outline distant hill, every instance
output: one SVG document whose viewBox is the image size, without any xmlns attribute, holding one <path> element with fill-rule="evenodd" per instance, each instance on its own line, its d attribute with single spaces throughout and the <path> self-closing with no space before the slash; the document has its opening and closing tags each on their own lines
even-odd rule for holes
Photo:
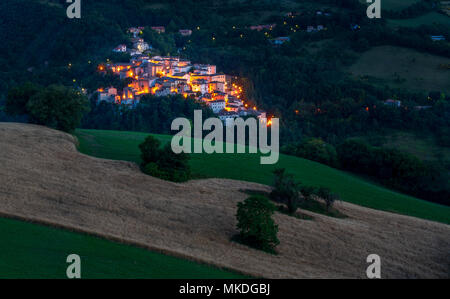
<svg viewBox="0 0 450 299">
<path fill-rule="evenodd" d="M 380 86 L 387 85 L 393 87 L 402 88 L 408 90 L 415 90 L 419 91 L 424 90 L 450 92 L 450 83 L 449 85 L 450 70 L 442 66 L 450 64 L 450 59 L 445 57 L 428 54 L 401 47 L 385 46 L 375 47 L 361 54 L 357 61 L 347 69 L 356 78 Z"/>
<path fill-rule="evenodd" d="M 411 27 L 418 27 L 423 25 L 442 24 L 450 27 L 450 16 L 435 12 L 430 12 L 414 18 L 398 19 L 389 19 L 388 24 L 394 27 L 396 26 Z"/>
<path fill-rule="evenodd" d="M 382 3 L 382 9 L 394 10 L 395 11 L 401 10 L 406 8 L 416 3 L 422 1 L 420 0 L 383 0 Z M 361 3 L 366 4 L 367 4 L 367 1 L 365 0 L 359 0 Z"/>
</svg>

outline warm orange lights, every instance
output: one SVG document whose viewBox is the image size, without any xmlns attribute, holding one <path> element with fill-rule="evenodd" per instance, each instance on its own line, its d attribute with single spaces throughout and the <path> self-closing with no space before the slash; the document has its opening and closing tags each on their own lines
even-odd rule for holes
<svg viewBox="0 0 450 299">
<path fill-rule="evenodd" d="M 98 71 L 110 71 L 116 75 L 120 75 L 120 79 L 129 78 L 126 81 L 128 86 L 123 89 L 116 98 L 116 102 L 120 102 L 128 104 L 135 100 L 139 100 L 143 94 L 161 95 L 170 93 L 179 95 L 186 99 L 190 97 L 206 102 L 215 101 L 220 101 L 222 106 L 224 102 L 224 111 L 233 112 L 239 115 L 243 112 L 246 114 L 250 109 L 255 111 L 248 114 L 257 115 L 266 115 L 262 111 L 258 114 L 258 108 L 247 101 L 243 88 L 245 83 L 240 81 L 236 75 L 229 79 L 222 73 L 215 73 L 216 67 L 208 64 L 205 72 L 205 65 L 191 65 L 190 61 L 177 59 L 168 57 L 153 58 L 147 57 L 140 60 L 135 59 L 128 63 L 113 63 L 107 62 L 98 65 Z M 267 126 L 272 125 L 272 119 L 267 119 Z M 104 93 L 103 87 L 97 90 Z M 138 67 L 143 64 L 147 65 L 144 67 Z M 213 40 L 218 37 L 212 36 Z"/>
<path fill-rule="evenodd" d="M 156 86 L 152 88 L 151 91 L 152 94 L 155 94 L 158 89 L 158 87 Z"/>
</svg>

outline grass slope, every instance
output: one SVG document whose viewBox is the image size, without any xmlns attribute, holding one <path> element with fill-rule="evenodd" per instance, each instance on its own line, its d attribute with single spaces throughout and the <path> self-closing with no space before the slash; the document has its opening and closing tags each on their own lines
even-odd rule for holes
<svg viewBox="0 0 450 299">
<path fill-rule="evenodd" d="M 394 148 L 414 155 L 420 159 L 426 161 L 436 161 L 445 160 L 450 161 L 450 148 L 439 145 L 433 136 L 425 135 L 417 135 L 411 132 L 391 130 L 390 134 L 384 135 L 361 136 L 360 139 L 374 146 L 386 148 Z"/>
<path fill-rule="evenodd" d="M 362 80 L 367 80 L 372 83 L 382 86 L 388 85 L 388 86 L 426 92 L 435 91 L 450 92 L 449 77 L 449 71 L 440 68 L 440 64 L 448 64 L 450 60 L 447 58 L 420 52 L 405 48 L 390 46 L 375 47 L 363 53 L 359 58 L 348 70 L 353 75 Z"/>
<path fill-rule="evenodd" d="M 411 27 L 418 27 L 422 25 L 442 24 L 450 26 L 450 17 L 436 12 L 432 12 L 425 14 L 415 18 L 401 19 L 388 19 L 388 24 L 392 26 Z"/>
<path fill-rule="evenodd" d="M 68 265 L 65 260 L 69 254 L 78 254 L 81 258 L 81 278 L 154 278 L 175 279 L 238 278 L 244 278 L 241 275 L 225 271 L 205 265 L 149 251 L 144 249 L 117 243 L 87 235 L 50 227 L 10 219 L 0 218 L 1 239 L 9 241 L 0 243 L 0 278 L 57 279 L 66 278 L 66 270 Z"/>
<path fill-rule="evenodd" d="M 381 4 L 381 7 L 382 9 L 393 10 L 395 11 L 404 9 L 420 1 L 421 0 L 383 0 Z M 367 4 L 367 1 L 365 0 L 360 0 L 358 1 L 364 4 Z"/>
<path fill-rule="evenodd" d="M 394 212 L 450 224 L 450 208 L 421 200 L 389 190 L 350 174 L 326 166 L 315 162 L 291 156 L 281 155 L 279 162 L 275 165 L 260 165 L 259 155 L 243 154 L 191 154 L 191 161 L 192 171 L 196 178 L 226 178 L 268 184 L 272 183 L 272 171 L 276 168 L 285 168 L 292 173 L 303 183 L 308 185 L 328 187 L 339 194 L 343 200 L 371 208 Z M 140 162 L 138 144 L 142 142 L 148 134 L 144 133 L 111 131 L 85 130 L 77 130 L 76 135 L 79 140 L 79 150 L 83 153 L 101 158 L 132 161 L 138 163 Z M 164 142 L 169 142 L 172 137 L 164 135 L 153 135 Z"/>
</svg>

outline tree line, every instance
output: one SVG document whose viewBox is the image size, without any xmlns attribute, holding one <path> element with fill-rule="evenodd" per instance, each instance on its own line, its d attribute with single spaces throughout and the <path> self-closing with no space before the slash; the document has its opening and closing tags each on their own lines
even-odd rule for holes
<svg viewBox="0 0 450 299">
<path fill-rule="evenodd" d="M 357 139 L 348 139 L 338 144 L 336 148 L 320 139 L 312 138 L 301 143 L 285 145 L 282 149 L 284 153 L 301 157 L 329 165 L 335 168 L 345 170 L 365 176 L 369 177 L 386 186 L 417 197 L 426 200 L 446 205 L 450 205 L 450 178 L 445 166 L 440 163 L 432 162 L 425 162 L 412 155 L 396 149 L 375 147 Z"/>
</svg>

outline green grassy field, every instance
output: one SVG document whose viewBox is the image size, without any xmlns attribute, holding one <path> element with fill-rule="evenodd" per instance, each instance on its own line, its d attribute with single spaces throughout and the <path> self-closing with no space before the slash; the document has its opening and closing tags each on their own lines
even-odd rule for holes
<svg viewBox="0 0 450 299">
<path fill-rule="evenodd" d="M 450 223 L 450 208 L 421 200 L 389 190 L 348 173 L 340 171 L 318 163 L 292 156 L 280 155 L 280 161 L 275 165 L 260 165 L 259 155 L 245 154 L 191 154 L 191 163 L 193 174 L 196 178 L 206 178 L 211 177 L 232 179 L 255 182 L 265 184 L 271 184 L 273 178 L 272 171 L 276 168 L 286 168 L 289 172 L 293 173 L 298 180 L 307 185 L 328 187 L 339 194 L 343 200 L 371 208 L 404 214 L 446 223 Z M 79 140 L 79 150 L 83 153 L 101 158 L 132 161 L 138 163 L 140 162 L 138 144 L 142 142 L 148 134 L 144 133 L 111 131 L 77 130 L 76 135 Z M 172 137 L 163 135 L 153 135 L 165 142 L 169 142 Z"/>
<path fill-rule="evenodd" d="M 393 26 L 412 27 L 417 27 L 423 25 L 431 25 L 435 23 L 443 24 L 445 25 L 449 25 L 450 27 L 450 17 L 436 12 L 431 12 L 426 14 L 425 14 L 416 18 L 402 19 L 390 19 L 388 20 L 388 24 Z"/>
<path fill-rule="evenodd" d="M 382 9 L 393 10 L 401 10 L 406 8 L 420 1 L 421 0 L 384 0 L 382 1 L 381 2 L 381 7 Z M 367 4 L 367 1 L 365 0 L 360 0 L 358 1 L 364 4 Z"/>
<path fill-rule="evenodd" d="M 360 139 L 374 146 L 386 148 L 394 148 L 414 155 L 420 159 L 426 161 L 434 161 L 445 160 L 450 161 L 450 148 L 438 145 L 434 137 L 426 135 L 424 136 L 418 136 L 413 133 L 393 130 L 392 132 L 383 136 L 379 135 L 371 136 L 361 136 Z"/>
<path fill-rule="evenodd" d="M 232 279 L 237 278 L 244 278 L 244 276 L 205 265 L 153 252 L 143 249 L 98 238 L 84 234 L 72 232 L 60 229 L 10 219 L 0 218 L 1 241 L 0 246 L 0 278 L 20 278 L 35 279 L 66 278 L 67 265 L 66 259 L 69 254 L 78 254 L 81 258 L 81 278 L 106 278 L 110 279 L 119 278 L 189 279 L 226 278 Z"/>
<path fill-rule="evenodd" d="M 449 59 L 447 58 L 420 52 L 405 48 L 392 46 L 375 47 L 361 54 L 354 64 L 346 69 L 351 75 L 361 80 L 367 81 L 376 85 L 383 86 L 387 85 L 392 87 L 425 92 L 434 91 L 450 92 L 449 75 L 449 71 L 440 68 L 440 64 L 449 64 Z"/>
</svg>

